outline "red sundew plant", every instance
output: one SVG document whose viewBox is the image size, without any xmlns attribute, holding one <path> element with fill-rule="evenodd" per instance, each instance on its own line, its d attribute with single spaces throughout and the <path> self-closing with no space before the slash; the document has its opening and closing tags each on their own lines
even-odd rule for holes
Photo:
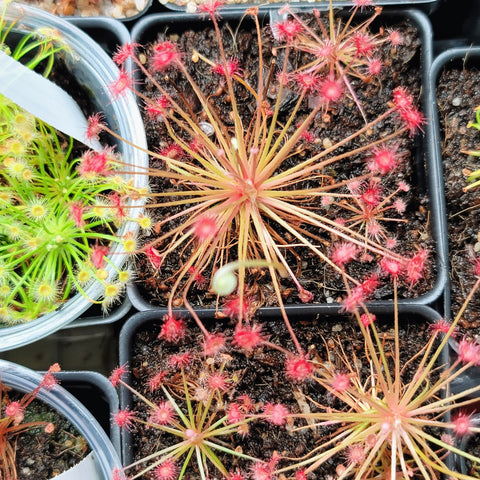
<svg viewBox="0 0 480 480">
<path fill-rule="evenodd" d="M 149 382 L 151 393 L 158 391 L 163 399 L 154 402 L 127 384 L 122 378 L 126 371 L 125 367 L 116 368 L 109 378 L 114 386 L 123 386 L 132 392 L 136 399 L 150 409 L 147 417 L 133 410 L 125 409 L 118 412 L 113 419 L 122 429 L 145 428 L 152 432 L 157 432 L 161 435 L 163 447 L 149 456 L 136 461 L 124 468 L 123 472 L 115 472 L 116 478 L 124 478 L 128 475 L 129 480 L 141 477 L 149 473 L 154 480 L 181 480 L 188 468 L 193 469 L 191 462 L 196 462 L 199 478 L 205 480 L 215 473 L 225 478 L 232 478 L 221 460 L 221 454 L 256 462 L 256 458 L 242 453 L 241 449 L 231 446 L 233 436 L 248 434 L 249 424 L 259 416 L 250 414 L 253 403 L 244 398 L 227 404 L 226 393 L 233 388 L 238 380 L 233 374 L 224 371 L 229 356 L 224 356 L 219 365 L 212 362 L 207 362 L 192 353 L 189 357 L 188 365 L 177 363 L 176 358 L 168 371 L 158 372 Z M 270 404 L 260 416 L 270 420 L 276 425 L 281 425 L 289 412 L 280 405 Z"/>
<path fill-rule="evenodd" d="M 29 404 L 33 401 L 41 389 L 50 389 L 57 383 L 53 374 L 61 370 L 57 363 L 50 367 L 48 371 L 44 376 L 42 382 L 32 392 L 25 394 L 20 400 L 10 401 L 7 392 L 9 389 L 0 382 L 0 478 L 7 480 L 17 480 L 15 440 L 18 435 L 24 432 L 39 428 L 43 428 L 46 433 L 52 433 L 54 427 L 51 423 L 42 421 L 32 421 L 28 422 L 24 421 L 24 413 Z"/>
<path fill-rule="evenodd" d="M 320 11 L 314 10 L 317 28 L 313 28 L 299 16 L 295 14 L 289 6 L 284 7 L 280 12 L 289 14 L 291 18 L 283 22 L 274 23 L 271 28 L 274 36 L 296 50 L 309 54 L 311 58 L 291 74 L 300 83 L 307 81 L 311 84 L 317 84 L 315 89 L 320 98 L 325 100 L 325 103 L 334 102 L 344 94 L 348 94 L 355 102 L 367 123 L 366 117 L 351 82 L 352 77 L 358 78 L 364 82 L 374 81 L 382 69 L 382 63 L 379 58 L 379 47 L 387 42 L 394 47 L 402 43 L 398 32 L 385 32 L 381 35 L 371 35 L 369 27 L 382 11 L 381 7 L 377 7 L 372 15 L 368 16 L 366 20 L 357 24 L 353 24 L 358 11 L 363 6 L 356 3 L 351 13 L 345 21 L 335 18 L 331 0 L 327 22 L 323 22 Z"/>
<path fill-rule="evenodd" d="M 450 384 L 471 367 L 480 365 L 480 346 L 472 341 L 463 339 L 458 342 L 458 354 L 455 360 L 445 367 L 440 364 L 442 352 L 456 331 L 456 327 L 469 302 L 480 286 L 479 276 L 464 305 L 452 322 L 440 321 L 431 326 L 429 339 L 420 351 L 405 361 L 401 356 L 398 311 L 394 317 L 393 339 L 382 336 L 376 328 L 375 315 L 368 312 L 355 314 L 365 342 L 365 353 L 363 357 L 349 358 L 340 343 L 328 352 L 328 358 L 336 358 L 336 363 L 317 358 L 319 365 L 311 377 L 335 400 L 326 405 L 315 403 L 316 412 L 291 415 L 307 421 L 309 426 L 297 428 L 330 428 L 332 432 L 302 458 L 290 459 L 288 465 L 276 469 L 277 474 L 300 469 L 307 475 L 326 462 L 334 462 L 338 479 L 351 478 L 358 480 L 366 478 L 434 479 L 445 478 L 469 479 L 474 478 L 451 470 L 449 459 L 455 454 L 476 463 L 480 459 L 458 447 L 460 439 L 480 431 L 477 423 L 461 410 L 476 401 L 475 395 L 480 389 L 478 385 L 458 393 L 450 393 Z M 412 366 L 414 374 L 405 372 Z"/>
<path fill-rule="evenodd" d="M 168 291 L 168 310 L 171 317 L 175 307 L 184 305 L 200 325 L 205 335 L 206 353 L 212 353 L 224 346 L 221 336 L 212 337 L 201 323 L 189 301 L 188 294 L 201 278 L 205 289 L 210 289 L 213 273 L 233 261 L 238 269 L 238 283 L 233 295 L 239 298 L 234 314 L 240 324 L 249 322 L 253 309 L 244 306 L 252 297 L 264 267 L 268 270 L 276 300 L 283 312 L 284 298 L 282 278 L 289 277 L 302 302 L 313 301 L 313 294 L 301 284 L 302 257 L 306 252 L 320 263 L 345 276 L 350 284 L 360 288 L 363 280 L 355 278 L 332 261 L 330 254 L 332 243 L 345 242 L 352 243 L 375 270 L 378 260 L 387 258 L 405 267 L 409 260 L 386 244 L 382 228 L 372 233 L 370 216 L 377 215 L 381 223 L 387 222 L 397 193 L 383 193 L 382 181 L 398 167 L 403 153 L 399 146 L 413 128 L 421 125 L 422 119 L 411 98 L 401 105 L 394 99 L 375 119 L 369 119 L 363 127 L 332 145 L 321 147 L 310 131 L 315 119 L 332 104 L 333 97 L 318 100 L 316 73 L 308 78 L 303 70 L 292 76 L 288 60 L 299 53 L 295 42 L 279 43 L 274 40 L 272 62 L 265 60 L 265 41 L 256 8 L 247 11 L 255 26 L 258 66 L 247 78 L 237 60 L 226 50 L 221 29 L 214 12 L 208 10 L 218 45 L 218 58 L 209 59 L 199 51 L 182 52 L 177 44 L 169 40 L 159 41 L 146 53 L 146 62 L 141 62 L 133 46 L 122 47 L 114 57 L 118 64 L 131 57 L 157 95 L 147 97 L 132 81 L 128 84 L 144 102 L 146 114 L 155 119 L 167 137 L 157 152 L 149 152 L 157 167 L 145 172 L 153 178 L 158 176 L 165 188 L 159 192 L 150 192 L 150 205 L 163 215 L 153 226 L 159 237 L 138 250 L 146 255 L 157 277 L 161 277 Z M 379 191 L 373 213 L 363 211 L 348 188 L 354 178 L 338 179 L 335 170 L 356 156 L 364 158 L 365 169 L 356 179 L 363 185 L 375 184 Z M 195 82 L 191 69 L 200 69 L 218 89 L 214 95 Z M 179 260 L 179 267 L 169 274 L 164 273 L 165 266 L 174 256 Z M 295 93 L 292 105 L 285 111 L 281 100 L 290 92 Z M 241 106 L 248 101 L 251 106 L 250 116 L 243 116 Z M 289 326 L 300 359 L 305 356 Z M 382 131 L 382 123 L 387 120 L 392 127 L 388 133 Z M 220 112 L 219 100 L 226 102 L 228 112 Z M 394 217 L 402 210 L 398 202 Z M 352 42 L 359 29 L 352 29 Z M 327 85 L 331 95 L 335 96 L 332 85 Z M 366 144 L 360 140 L 367 135 L 370 139 Z M 281 47 L 283 57 L 278 56 L 277 47 Z M 341 210 L 343 221 L 336 221 Z M 191 68 L 187 64 L 190 59 L 194 62 Z M 335 208 L 327 208 L 333 200 Z M 325 35 L 321 28 L 317 35 Z"/>
<path fill-rule="evenodd" d="M 382 222 L 408 222 L 403 218 L 397 218 L 386 215 L 391 211 L 399 215 L 403 214 L 406 209 L 406 205 L 404 201 L 396 196 L 399 192 L 405 191 L 405 186 L 401 185 L 392 193 L 386 194 L 382 191 L 379 177 L 371 177 L 368 183 L 364 182 L 352 181 L 348 186 L 351 196 L 344 195 L 337 201 L 332 200 L 331 205 L 336 205 L 345 209 L 350 214 L 346 217 L 337 218 L 337 223 L 341 223 L 350 228 L 356 228 L 368 238 L 379 243 L 384 244 L 387 248 L 391 248 L 395 247 L 395 240 L 389 236 Z"/>
</svg>

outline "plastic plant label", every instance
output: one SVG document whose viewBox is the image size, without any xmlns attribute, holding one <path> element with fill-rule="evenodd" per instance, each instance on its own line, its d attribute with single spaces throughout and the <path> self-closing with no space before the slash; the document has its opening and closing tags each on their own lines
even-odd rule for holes
<svg viewBox="0 0 480 480">
<path fill-rule="evenodd" d="M 87 121 L 80 108 L 70 95 L 54 83 L 26 67 L 5 53 L 0 50 L 0 93 L 22 108 L 49 125 L 81 142 L 94 150 L 103 150 L 98 142 L 88 140 L 85 135 L 88 127 Z"/>
<path fill-rule="evenodd" d="M 97 466 L 97 462 L 93 451 L 81 461 L 78 464 L 64 472 L 54 477 L 57 480 L 104 480 L 104 478 L 100 472 Z"/>
</svg>

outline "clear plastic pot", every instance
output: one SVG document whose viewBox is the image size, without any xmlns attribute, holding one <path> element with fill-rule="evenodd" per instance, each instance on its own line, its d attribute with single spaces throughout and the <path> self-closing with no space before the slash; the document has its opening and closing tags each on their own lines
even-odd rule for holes
<svg viewBox="0 0 480 480">
<path fill-rule="evenodd" d="M 72 395 L 59 385 L 55 385 L 51 390 L 40 390 L 36 397 L 55 409 L 71 422 L 85 438 L 95 456 L 97 469 L 99 473 L 99 478 L 103 480 L 111 480 L 113 469 L 121 469 L 121 461 L 113 445 L 105 432 L 90 412 Z M 0 360 L 0 376 L 4 384 L 20 392 L 29 392 L 36 388 L 42 380 L 42 375 L 19 365 L 2 360 Z"/>
<path fill-rule="evenodd" d="M 142 147 L 146 146 L 144 126 L 133 94 L 127 94 L 114 99 L 109 93 L 108 85 L 118 77 L 118 68 L 104 50 L 89 36 L 77 27 L 66 20 L 28 6 L 13 3 L 8 6 L 5 18 L 8 22 L 18 20 L 12 31 L 23 33 L 40 27 L 56 29 L 73 52 L 67 60 L 67 66 L 78 82 L 83 86 L 96 110 L 103 113 L 106 121 L 112 129 L 134 144 Z M 91 302 L 81 294 L 77 294 L 55 311 L 24 324 L 0 329 L 0 351 L 4 351 L 31 343 L 52 333 L 76 319 L 91 306 Z M 148 166 L 148 158 L 146 154 L 125 143 L 117 145 L 117 149 L 134 167 L 130 170 L 138 172 Z M 118 268 L 125 263 L 126 257 L 119 243 L 112 250 L 110 259 Z M 92 284 L 85 290 L 89 298 L 98 299 L 102 292 L 100 284 Z M 124 224 L 117 234 L 121 236 L 128 232 L 137 232 L 138 224 L 131 221 Z M 134 186 L 140 189 L 146 185 L 148 178 L 144 175 L 132 175 Z M 131 217 L 141 214 L 141 208 L 131 209 Z M 143 200 L 129 202 L 129 205 L 142 206 Z M 109 275 L 113 276 L 116 270 L 109 265 Z"/>
</svg>

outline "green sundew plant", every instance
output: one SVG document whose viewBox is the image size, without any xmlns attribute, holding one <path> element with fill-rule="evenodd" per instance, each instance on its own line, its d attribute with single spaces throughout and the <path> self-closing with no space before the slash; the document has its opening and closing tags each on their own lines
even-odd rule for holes
<svg viewBox="0 0 480 480">
<path fill-rule="evenodd" d="M 135 239 L 127 232 L 122 239 L 114 233 L 128 218 L 128 211 L 121 197 L 132 193 L 129 183 L 116 172 L 114 165 L 121 163 L 111 148 L 100 152 L 87 151 L 79 159 L 72 158 L 73 140 L 59 136 L 55 130 L 20 108 L 7 98 L 0 96 L 0 323 L 6 325 L 27 322 L 55 309 L 77 291 L 88 298 L 87 289 L 94 282 L 99 282 L 104 288 L 100 302 L 105 310 L 119 299 L 130 276 L 129 270 L 119 270 L 107 256 L 113 243 L 121 243 L 126 253 L 135 249 Z M 69 48 L 56 30 L 43 27 L 24 35 L 13 44 L 11 36 L 16 23 L 5 20 L 8 2 L 3 2 L 0 18 L 0 49 L 16 60 L 48 77 L 58 55 L 69 54 Z"/>
<path fill-rule="evenodd" d="M 2 9 L 0 13 L 0 50 L 6 53 L 16 60 L 22 60 L 25 65 L 30 69 L 41 68 L 42 75 L 46 77 L 51 73 L 54 63 L 56 54 L 61 53 L 68 54 L 70 49 L 61 36 L 55 29 L 45 27 L 41 27 L 30 33 L 23 35 L 13 48 L 8 45 L 7 39 L 12 32 L 17 22 L 9 22 L 5 19 L 5 15 L 8 5 L 14 0 L 7 0 L 2 2 Z"/>
<path fill-rule="evenodd" d="M 225 401 L 226 392 L 234 388 L 238 379 L 223 372 L 228 359 L 226 355 L 219 365 L 209 364 L 190 352 L 170 356 L 169 364 L 173 371 L 160 371 L 149 380 L 150 392 L 157 391 L 163 395 L 163 400 L 154 402 L 122 380 L 122 376 L 126 371 L 125 367 L 116 368 L 109 378 L 114 386 L 120 385 L 132 392 L 136 400 L 144 404 L 150 412 L 149 417 L 145 418 L 139 413 L 131 409 L 120 410 L 115 417 L 116 423 L 123 428 L 145 428 L 152 432 L 158 432 L 160 443 L 165 446 L 154 453 L 130 464 L 121 471 L 114 472 L 113 480 L 121 479 L 126 477 L 130 480 L 141 477 L 149 472 L 155 480 L 181 480 L 188 469 L 193 469 L 191 462 L 196 462 L 199 478 L 206 480 L 219 473 L 224 478 L 229 478 L 232 472 L 228 472 L 218 454 L 239 458 L 255 462 L 257 459 L 243 453 L 232 445 L 232 438 L 237 434 L 244 435 L 248 434 L 248 424 L 255 419 L 254 415 L 248 416 L 248 407 L 237 404 L 228 407 Z"/>
<path fill-rule="evenodd" d="M 72 159 L 73 140 L 59 137 L 55 130 L 30 115 L 5 98 L 0 98 L 0 321 L 9 325 L 30 320 L 54 309 L 77 291 L 87 296 L 85 288 L 96 280 L 103 285 L 102 307 L 107 308 L 118 299 L 130 274 L 115 267 L 116 279 L 107 272 L 107 265 L 114 265 L 107 256 L 111 245 L 116 242 L 124 245 L 125 252 L 132 248 L 133 238 L 119 238 L 114 232 L 127 218 L 127 211 L 116 207 L 121 196 L 129 191 L 129 186 L 113 169 L 109 162 L 115 160 L 115 155 L 108 149 L 102 152 L 87 152 L 80 158 Z"/>
<path fill-rule="evenodd" d="M 467 179 L 468 182 L 472 182 L 464 190 L 469 190 L 476 187 L 480 185 L 480 179 L 479 181 L 480 173 L 480 168 L 469 175 Z M 480 106 L 475 109 L 476 113 L 476 120 L 469 122 L 468 127 L 472 127 L 480 131 Z M 470 150 L 461 152 L 463 153 L 477 157 L 480 157 L 480 150 Z"/>
<path fill-rule="evenodd" d="M 448 389 L 453 381 L 473 366 L 480 365 L 480 345 L 466 339 L 458 340 L 458 357 L 447 366 L 441 366 L 442 352 L 455 337 L 457 325 L 470 300 L 480 286 L 480 268 L 477 260 L 476 267 L 477 280 L 464 305 L 452 322 L 440 320 L 431 325 L 431 335 L 422 349 L 406 361 L 401 359 L 402 340 L 399 336 L 399 320 L 397 311 L 394 318 L 393 340 L 379 333 L 375 325 L 375 317 L 372 313 L 356 314 L 357 322 L 364 336 L 365 348 L 361 358 L 348 358 L 340 343 L 331 352 L 337 362 L 319 360 L 320 364 L 312 377 L 333 399 L 330 405 L 316 404 L 316 412 L 294 415 L 315 424 L 313 428 L 328 427 L 332 432 L 306 455 L 279 469 L 277 474 L 300 468 L 307 475 L 326 462 L 335 462 L 338 479 L 351 478 L 357 480 L 368 478 L 436 479 L 445 478 L 466 479 L 473 478 L 450 469 L 448 462 L 454 453 L 477 463 L 479 459 L 457 447 L 459 439 L 480 431 L 476 421 L 461 409 L 477 401 L 474 394 L 480 390 L 480 385 L 454 394 Z M 405 373 L 412 366 L 414 373 Z"/>
</svg>

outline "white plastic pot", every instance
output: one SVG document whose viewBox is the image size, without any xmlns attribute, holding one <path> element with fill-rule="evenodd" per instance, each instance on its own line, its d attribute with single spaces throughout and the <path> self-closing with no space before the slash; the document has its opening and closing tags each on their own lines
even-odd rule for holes
<svg viewBox="0 0 480 480">
<path fill-rule="evenodd" d="M 81 30 L 65 20 L 40 10 L 28 6 L 11 3 L 7 9 L 5 21 L 17 21 L 12 31 L 26 33 L 39 27 L 56 29 L 73 53 L 66 60 L 67 66 L 78 82 L 84 87 L 97 111 L 102 112 L 111 129 L 117 132 L 125 139 L 142 148 L 146 147 L 145 131 L 139 110 L 134 95 L 129 93 L 115 99 L 109 94 L 108 85 L 118 77 L 119 70 L 111 59 L 95 41 Z M 91 302 L 81 294 L 77 294 L 55 311 L 24 324 L 0 329 L 0 352 L 25 345 L 47 336 L 76 319 L 91 306 Z M 139 150 L 123 142 L 116 147 L 128 163 L 134 164 L 133 170 L 139 172 L 148 167 L 148 156 Z M 110 259 L 118 268 L 125 264 L 126 256 L 120 244 L 116 244 L 112 250 Z M 98 299 L 102 292 L 100 284 L 93 284 L 86 289 L 87 295 L 94 300 Z M 138 223 L 129 221 L 117 232 L 120 237 L 127 232 L 138 232 Z M 148 178 L 144 175 L 133 175 L 134 186 L 140 188 L 146 185 Z M 133 208 L 130 217 L 141 214 L 142 208 Z M 142 199 L 128 204 L 139 206 L 143 204 Z M 116 270 L 109 265 L 109 273 L 112 277 Z M 0 1 L 0 9 L 4 2 Z"/>
<path fill-rule="evenodd" d="M 111 480 L 113 470 L 122 468 L 120 459 L 113 445 L 104 430 L 90 412 L 72 395 L 59 385 L 55 385 L 51 390 L 40 389 L 37 398 L 56 410 L 66 418 L 78 431 L 84 437 L 92 451 L 79 465 L 68 470 L 58 477 L 64 480 L 104 480 Z M 2 383 L 20 392 L 25 393 L 31 392 L 41 383 L 43 376 L 38 373 L 19 365 L 0 359 L 0 375 Z"/>
</svg>

